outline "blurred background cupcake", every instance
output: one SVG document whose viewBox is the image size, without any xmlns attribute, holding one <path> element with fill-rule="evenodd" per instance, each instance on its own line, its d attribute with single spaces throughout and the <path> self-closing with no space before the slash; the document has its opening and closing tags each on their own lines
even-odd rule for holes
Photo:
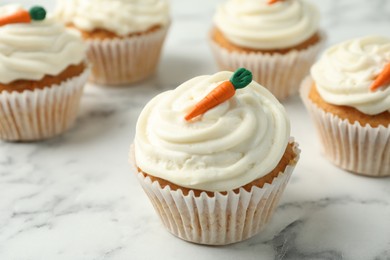
<svg viewBox="0 0 390 260">
<path fill-rule="evenodd" d="M 228 0 L 227 2 L 219 6 L 214 17 L 214 26 L 211 32 L 211 45 L 214 55 L 221 70 L 234 70 L 240 67 L 246 67 L 254 73 L 254 79 L 268 88 L 280 101 L 298 92 L 301 81 L 307 74 L 322 46 L 324 41 L 324 36 L 319 30 L 319 13 L 315 6 L 303 0 L 285 0 L 281 1 L 263 0 Z"/>
<path fill-rule="evenodd" d="M 78 33 L 67 30 L 62 24 L 50 17 L 46 17 L 46 11 L 40 7 L 35 7 L 28 11 L 17 5 L 0 6 L 0 139 L 14 141 L 30 141 L 48 138 L 64 132 L 74 123 L 77 113 L 83 89 L 89 74 L 89 69 L 86 63 L 86 47 Z"/>
<path fill-rule="evenodd" d="M 113 85 L 123 85 L 139 81 L 144 79 L 151 75 L 156 69 L 160 54 L 167 31 L 170 24 L 169 9 L 167 0 L 150 0 L 146 1 L 124 0 L 59 0 L 56 13 L 59 19 L 63 21 L 69 27 L 78 29 L 82 34 L 84 39 L 88 45 L 88 58 L 93 64 L 91 81 L 98 84 Z"/>
<path fill-rule="evenodd" d="M 390 176 L 390 38 L 378 36 L 370 36 L 342 42 L 328 49 L 321 58 L 313 67 L 311 71 L 311 77 L 303 83 L 301 93 L 304 101 L 316 124 L 324 149 L 325 156 L 337 166 L 355 173 L 375 177 Z"/>
<path fill-rule="evenodd" d="M 193 78 L 173 90 L 167 91 L 155 97 L 146 105 L 138 119 L 134 144 L 130 160 L 135 165 L 136 173 L 140 182 L 165 226 L 173 234 L 185 240 L 196 243 L 214 245 L 222 245 L 238 242 L 252 237 L 265 227 L 272 215 L 299 158 L 299 151 L 295 142 L 290 139 L 290 123 L 284 108 L 270 92 L 240 72 L 225 72 Z"/>
</svg>

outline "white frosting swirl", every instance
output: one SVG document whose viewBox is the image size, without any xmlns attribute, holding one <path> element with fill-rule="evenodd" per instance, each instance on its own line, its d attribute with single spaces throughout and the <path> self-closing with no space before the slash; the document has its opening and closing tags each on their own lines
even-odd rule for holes
<svg viewBox="0 0 390 260">
<path fill-rule="evenodd" d="M 184 117 L 193 106 L 214 88 L 231 77 L 232 72 L 220 72 L 213 75 L 196 77 L 184 83 L 174 90 L 165 92 L 157 96 L 148 103 L 142 112 L 137 123 L 135 141 L 135 156 L 137 166 L 147 173 L 184 187 L 209 191 L 228 191 L 242 186 L 271 172 L 279 162 L 283 155 L 287 146 L 290 133 L 290 125 L 284 108 L 268 90 L 253 81 L 246 88 L 238 90 L 233 98 L 214 108 L 190 122 L 185 121 Z"/>
<path fill-rule="evenodd" d="M 390 111 L 390 87 L 384 87 L 373 92 L 368 89 L 377 76 L 390 61 L 390 39 L 385 37 L 377 36 L 370 36 L 343 42 L 328 49 L 317 63 L 312 67 L 311 74 L 315 82 L 320 95 L 326 102 L 336 105 L 344 105 L 353 107 L 362 112 L 369 115 L 375 115 L 386 111 Z"/>
<path fill-rule="evenodd" d="M 73 24 L 78 28 L 85 31 L 92 31 L 96 29 L 105 29 L 121 36 L 125 36 L 133 33 L 145 31 L 156 25 L 166 26 L 169 22 L 169 5 L 167 0 L 59 0 L 56 13 L 59 18 L 68 24 Z"/>
<path fill-rule="evenodd" d="M 63 24 L 56 22 L 53 18 L 49 17 L 42 21 L 33 21 L 29 23 L 11 24 L 0 27 L 0 83 L 7 84 L 17 80 L 40 80 L 46 75 L 57 75 L 69 66 L 81 63 L 86 57 L 86 48 L 78 32 L 67 31 Z M 0 7 L 0 16 L 10 14 L 21 8 L 19 5 L 7 5 Z"/>
<path fill-rule="evenodd" d="M 304 0 L 286 0 L 277 2 L 272 5 L 268 4 L 268 0 L 230 0 L 219 7 L 214 18 L 215 24 L 229 41 L 239 46 L 255 49 L 261 49 L 265 50 L 272 49 L 280 49 L 292 47 L 301 43 L 313 36 L 318 29 L 319 23 L 319 12 L 315 7 Z"/>
</svg>

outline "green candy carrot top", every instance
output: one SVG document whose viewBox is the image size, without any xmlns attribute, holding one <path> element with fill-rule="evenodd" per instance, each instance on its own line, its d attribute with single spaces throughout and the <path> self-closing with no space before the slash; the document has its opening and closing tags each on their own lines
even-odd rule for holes
<svg viewBox="0 0 390 260">
<path fill-rule="evenodd" d="M 222 83 L 213 90 L 194 106 L 194 108 L 185 116 L 185 120 L 189 121 L 195 117 L 203 114 L 209 110 L 233 97 L 235 95 L 236 89 L 240 89 L 245 87 L 251 83 L 252 79 L 252 73 L 244 68 L 240 68 L 235 71 L 230 80 Z"/>
</svg>

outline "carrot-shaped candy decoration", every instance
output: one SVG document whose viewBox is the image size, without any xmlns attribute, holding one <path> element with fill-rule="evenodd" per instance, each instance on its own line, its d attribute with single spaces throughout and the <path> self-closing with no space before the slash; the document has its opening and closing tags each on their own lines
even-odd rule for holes
<svg viewBox="0 0 390 260">
<path fill-rule="evenodd" d="M 280 0 L 268 0 L 267 4 L 270 5 L 271 5 L 277 2 L 282 1 Z"/>
<path fill-rule="evenodd" d="M 370 88 L 371 91 L 374 91 L 383 86 L 386 85 L 390 84 L 390 63 L 388 63 L 374 81 L 371 85 Z"/>
<path fill-rule="evenodd" d="M 236 89 L 240 89 L 245 87 L 251 83 L 252 79 L 252 73 L 244 68 L 240 68 L 235 71 L 229 81 L 224 82 L 219 85 L 194 106 L 194 108 L 185 116 L 185 120 L 189 121 L 190 120 L 195 117 L 203 114 L 209 110 L 233 97 L 235 95 Z"/>
<path fill-rule="evenodd" d="M 29 11 L 22 9 L 18 10 L 12 14 L 0 17 L 0 26 L 3 26 L 8 24 L 23 23 L 29 23 L 32 21 L 30 20 L 39 21 L 44 20 L 46 16 L 46 12 L 44 8 L 39 6 L 34 6 L 36 7 L 32 7 Z"/>
</svg>

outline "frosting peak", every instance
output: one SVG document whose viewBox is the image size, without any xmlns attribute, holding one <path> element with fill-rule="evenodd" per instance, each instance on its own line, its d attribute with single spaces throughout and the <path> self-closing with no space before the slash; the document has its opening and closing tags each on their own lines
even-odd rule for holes
<svg viewBox="0 0 390 260">
<path fill-rule="evenodd" d="M 196 77 L 184 83 L 174 90 L 165 92 L 155 97 L 146 105 L 137 122 L 135 141 L 135 158 L 137 166 L 148 174 L 165 179 L 180 186 L 209 191 L 226 191 L 240 187 L 271 172 L 279 162 L 286 149 L 290 132 L 289 120 L 283 107 L 270 92 L 255 82 L 251 82 L 246 88 L 237 90 L 234 97 L 208 111 L 200 117 L 188 123 L 184 118 L 186 114 L 192 107 L 220 84 L 232 76 L 232 72 L 220 72 L 213 75 Z"/>
<path fill-rule="evenodd" d="M 63 25 L 55 21 L 51 16 L 42 21 L 33 21 L 30 23 L 18 23 L 0 26 L 0 83 L 7 84 L 17 80 L 40 80 L 46 75 L 57 75 L 69 66 L 81 63 L 85 58 L 86 49 L 78 32 L 71 32 L 65 29 Z M 18 5 L 8 5 L 0 7 L 0 16 L 12 14 L 14 12 L 22 8 Z"/>
<path fill-rule="evenodd" d="M 79 29 L 86 31 L 92 31 L 96 29 L 104 29 L 121 36 L 125 36 L 133 33 L 145 31 L 156 25 L 164 26 L 169 23 L 169 5 L 167 0 L 58 0 L 57 16 L 67 24 L 72 24 Z"/>
<path fill-rule="evenodd" d="M 231 42 L 239 46 L 255 49 L 261 49 L 265 50 L 292 47 L 301 43 L 308 39 L 315 34 L 318 29 L 319 23 L 319 13 L 315 7 L 304 0 L 290 0 L 280 1 L 273 4 L 268 4 L 268 0 L 230 0 L 219 7 L 214 19 L 216 25 Z"/>
<path fill-rule="evenodd" d="M 344 105 L 353 107 L 365 114 L 372 115 L 378 114 L 386 111 L 390 111 L 390 87 L 384 87 L 375 91 L 370 91 L 370 86 L 377 76 L 390 61 L 390 39 L 382 36 L 369 36 L 360 38 L 349 40 L 336 45 L 326 50 L 320 60 L 312 67 L 311 74 L 316 84 L 316 86 L 321 96 L 326 102 L 337 105 Z"/>
</svg>

